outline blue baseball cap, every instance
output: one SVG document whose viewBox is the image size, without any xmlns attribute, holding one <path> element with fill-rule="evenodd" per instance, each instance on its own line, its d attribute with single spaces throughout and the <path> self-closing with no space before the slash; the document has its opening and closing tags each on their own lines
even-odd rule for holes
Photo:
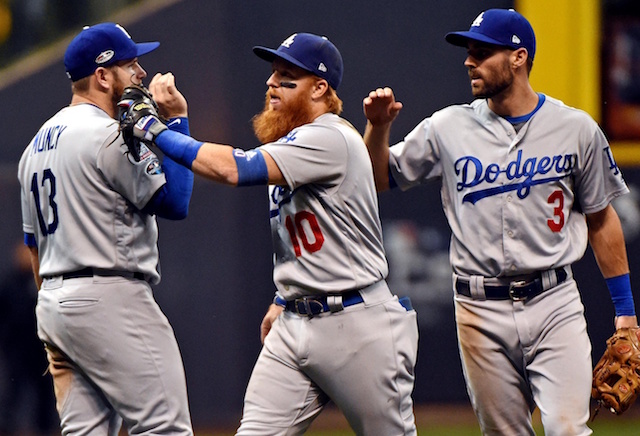
<svg viewBox="0 0 640 436">
<path fill-rule="evenodd" d="M 490 9 L 481 13 L 473 22 L 468 31 L 451 32 L 445 35 L 446 41 L 457 46 L 467 47 L 468 40 L 471 40 L 517 49 L 522 47 L 527 49 L 528 55 L 533 61 L 535 55 L 536 47 L 535 35 L 532 27 L 526 18 L 513 9 Z"/>
<path fill-rule="evenodd" d="M 256 55 L 265 60 L 271 62 L 276 58 L 280 58 L 293 64 L 313 74 L 326 80 L 333 89 L 336 91 L 341 82 L 343 74 L 343 61 L 340 53 L 336 47 L 325 37 L 307 33 L 295 33 L 284 40 L 277 49 L 272 49 L 260 46 L 253 47 L 253 51 Z"/>
<path fill-rule="evenodd" d="M 71 41 L 66 50 L 64 60 L 67 75 L 73 82 L 90 75 L 99 67 L 106 67 L 119 61 L 133 59 L 156 49 L 161 44 L 157 42 L 135 43 L 125 29 L 118 24 L 108 22 L 86 27 Z"/>
</svg>

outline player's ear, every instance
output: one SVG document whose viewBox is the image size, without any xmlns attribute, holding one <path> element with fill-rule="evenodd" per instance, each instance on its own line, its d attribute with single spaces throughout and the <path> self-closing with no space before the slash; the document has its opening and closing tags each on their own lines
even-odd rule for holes
<svg viewBox="0 0 640 436">
<path fill-rule="evenodd" d="M 325 95 L 329 87 L 328 82 L 324 79 L 318 77 L 313 87 L 312 99 L 316 99 L 320 98 L 324 95 Z"/>
<path fill-rule="evenodd" d="M 528 58 L 528 52 L 526 48 L 521 47 L 513 51 L 511 54 L 512 65 L 514 69 L 519 68 L 525 66 Z"/>
<path fill-rule="evenodd" d="M 109 89 L 110 85 L 108 76 L 114 73 L 107 68 L 103 67 L 99 67 L 94 71 L 93 75 L 98 85 L 102 89 Z"/>
</svg>

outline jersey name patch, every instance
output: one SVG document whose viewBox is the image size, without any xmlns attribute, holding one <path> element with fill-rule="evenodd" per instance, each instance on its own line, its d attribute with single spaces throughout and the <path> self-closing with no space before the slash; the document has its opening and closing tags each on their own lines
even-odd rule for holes
<svg viewBox="0 0 640 436">
<path fill-rule="evenodd" d="M 522 199 L 528 196 L 532 186 L 554 182 L 571 175 L 576 164 L 577 154 L 572 154 L 537 157 L 532 157 L 523 161 L 522 150 L 518 150 L 516 159 L 508 163 L 505 168 L 501 169 L 499 164 L 492 163 L 484 167 L 479 158 L 472 156 L 465 156 L 457 160 L 454 165 L 455 172 L 458 177 L 458 182 L 456 186 L 458 192 L 484 184 L 494 185 L 504 178 L 513 183 L 500 185 L 478 190 L 465 194 L 462 201 L 474 204 L 481 199 L 511 191 L 517 191 L 518 197 Z"/>
<path fill-rule="evenodd" d="M 60 136 L 67 126 L 57 125 L 39 131 L 33 141 L 32 149 L 30 154 L 34 154 L 51 150 L 56 149 L 58 144 L 58 140 Z"/>
</svg>

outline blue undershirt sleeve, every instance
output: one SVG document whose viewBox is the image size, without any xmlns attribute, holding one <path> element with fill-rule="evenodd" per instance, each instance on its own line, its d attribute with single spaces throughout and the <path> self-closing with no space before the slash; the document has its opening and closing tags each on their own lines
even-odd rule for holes
<svg viewBox="0 0 640 436">
<path fill-rule="evenodd" d="M 37 247 L 37 242 L 35 238 L 35 235 L 30 233 L 24 233 L 24 243 L 29 247 Z"/>
<path fill-rule="evenodd" d="M 154 143 L 166 156 L 168 156 L 176 162 L 190 169 L 197 155 L 199 149 L 204 143 L 196 140 L 187 135 L 171 130 L 164 130 L 156 137 Z"/>
<path fill-rule="evenodd" d="M 175 162 L 169 155 L 165 155 L 163 159 L 162 166 L 167 181 L 155 194 L 143 210 L 145 213 L 154 214 L 159 217 L 172 220 L 180 220 L 186 218 L 188 214 L 188 209 L 193 187 L 194 176 L 191 170 Z M 171 118 L 167 124 L 170 130 L 189 136 L 189 129 L 188 118 Z"/>
</svg>

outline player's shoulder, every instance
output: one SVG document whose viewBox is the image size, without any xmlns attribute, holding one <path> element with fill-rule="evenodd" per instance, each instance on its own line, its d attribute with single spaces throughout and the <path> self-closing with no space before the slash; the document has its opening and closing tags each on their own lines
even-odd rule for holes
<svg viewBox="0 0 640 436">
<path fill-rule="evenodd" d="M 357 130 L 345 119 L 333 113 L 325 113 L 317 118 L 312 122 L 293 130 L 290 134 L 301 140 L 300 143 L 311 144 L 332 144 L 347 143 L 355 138 L 361 140 L 361 136 Z"/>
<path fill-rule="evenodd" d="M 481 107 L 482 101 L 478 100 L 474 100 L 473 102 L 450 105 L 435 111 L 428 119 L 430 125 L 439 125 L 458 124 L 465 120 L 469 120 L 485 116 L 482 106 Z M 484 106 L 487 106 L 485 102 Z"/>
<path fill-rule="evenodd" d="M 550 116 L 563 121 L 569 120 L 574 121 L 579 121 L 588 124 L 595 124 L 595 120 L 585 111 L 581 109 L 567 105 L 562 100 L 546 95 L 544 95 L 545 100 L 542 106 L 542 113 L 546 113 Z"/>
</svg>

